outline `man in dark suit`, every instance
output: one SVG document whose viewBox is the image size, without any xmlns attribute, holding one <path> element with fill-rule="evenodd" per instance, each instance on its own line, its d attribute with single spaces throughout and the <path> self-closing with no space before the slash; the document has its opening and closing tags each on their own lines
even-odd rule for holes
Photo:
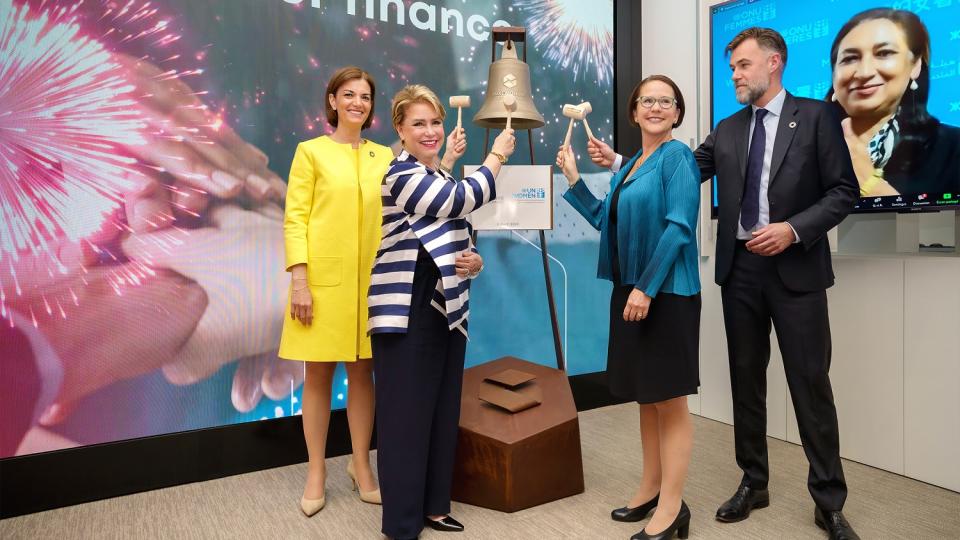
<svg viewBox="0 0 960 540">
<path fill-rule="evenodd" d="M 695 153 L 703 179 L 718 176 L 719 213 L 715 280 L 721 287 L 733 396 L 737 463 L 745 473 L 739 490 L 717 511 L 716 519 L 730 523 L 748 518 L 751 509 L 769 505 L 766 430 L 766 369 L 770 358 L 769 337 L 772 322 L 775 327 L 802 440 L 810 466 L 807 486 L 816 504 L 815 522 L 830 532 L 830 538 L 858 538 L 841 512 L 847 493 L 839 453 L 838 423 L 829 376 L 831 342 L 826 291 L 834 282 L 826 233 L 846 217 L 858 200 L 858 185 L 839 121 L 825 102 L 793 97 L 782 88 L 782 75 L 787 57 L 785 41 L 775 30 L 750 27 L 736 36 L 727 47 L 738 101 L 749 106 L 720 122 Z"/>
<path fill-rule="evenodd" d="M 727 47 L 738 101 L 748 106 L 720 122 L 695 153 L 703 180 L 718 176 L 719 211 L 715 282 L 721 286 L 734 408 L 736 459 L 745 476 L 735 494 L 717 510 L 716 520 L 733 523 L 747 518 L 752 509 L 769 506 L 766 431 L 766 369 L 769 362 L 771 321 L 776 330 L 803 445 L 810 467 L 807 486 L 816 504 L 815 522 L 834 539 L 858 539 L 842 512 L 847 492 L 839 452 L 838 422 L 829 377 L 831 346 L 826 290 L 834 281 L 826 233 L 843 220 L 856 204 L 859 188 L 838 118 L 825 102 L 793 97 L 781 85 L 787 57 L 786 45 L 781 35 L 768 28 L 748 28 L 736 36 Z M 594 139 L 588 149 L 597 164 L 617 166 L 611 149 Z"/>
</svg>

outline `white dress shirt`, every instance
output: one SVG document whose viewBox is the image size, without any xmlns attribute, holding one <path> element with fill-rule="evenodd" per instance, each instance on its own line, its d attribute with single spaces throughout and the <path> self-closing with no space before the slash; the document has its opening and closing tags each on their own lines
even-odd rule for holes
<svg viewBox="0 0 960 540">
<path fill-rule="evenodd" d="M 749 240 L 753 238 L 752 232 L 756 231 L 770 224 L 768 192 L 772 155 L 785 97 L 785 90 L 781 88 L 781 91 L 763 107 L 768 111 L 762 122 L 765 129 L 765 143 L 759 190 L 759 214 L 757 223 L 749 230 L 745 230 L 738 219 L 736 239 Z M 752 112 L 749 126 L 747 155 L 749 155 L 749 150 L 753 135 L 756 112 L 759 107 L 751 105 Z"/>
</svg>

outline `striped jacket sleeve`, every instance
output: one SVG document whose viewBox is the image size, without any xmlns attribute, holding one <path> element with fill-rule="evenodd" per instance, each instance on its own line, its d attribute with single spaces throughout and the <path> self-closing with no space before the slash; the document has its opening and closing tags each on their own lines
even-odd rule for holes
<svg viewBox="0 0 960 540">
<path fill-rule="evenodd" d="M 467 215 L 496 197 L 494 178 L 490 170 L 482 165 L 475 173 L 459 181 L 451 181 L 441 176 L 431 173 L 421 165 L 414 162 L 401 162 L 394 165 L 385 179 L 385 184 L 394 200 L 395 205 L 412 215 L 424 215 L 441 218 L 459 218 Z"/>
</svg>

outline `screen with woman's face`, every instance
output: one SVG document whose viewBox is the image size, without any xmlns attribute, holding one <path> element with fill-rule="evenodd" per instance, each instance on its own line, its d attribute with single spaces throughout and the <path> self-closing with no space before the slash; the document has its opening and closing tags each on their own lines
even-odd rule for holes
<svg viewBox="0 0 960 540">
<path fill-rule="evenodd" d="M 728 72 L 725 45 L 740 31 L 751 26 L 771 27 L 782 34 L 788 46 L 788 60 L 783 79 L 784 87 L 795 96 L 831 101 L 841 119 L 846 142 L 862 192 L 856 211 L 879 211 L 938 210 L 956 208 L 960 203 L 960 55 L 956 23 L 960 20 L 960 2 L 949 0 L 882 2 L 859 0 L 840 2 L 821 0 L 799 3 L 782 0 L 736 0 L 711 7 L 712 125 L 740 110 Z"/>
</svg>

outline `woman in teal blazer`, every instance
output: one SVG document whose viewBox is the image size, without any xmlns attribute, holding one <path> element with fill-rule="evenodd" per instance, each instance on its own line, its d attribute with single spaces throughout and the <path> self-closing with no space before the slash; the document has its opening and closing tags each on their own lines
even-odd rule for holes
<svg viewBox="0 0 960 540">
<path fill-rule="evenodd" d="M 629 97 L 630 122 L 641 127 L 643 149 L 612 178 L 610 193 L 602 200 L 595 197 L 580 178 L 571 148 L 565 147 L 558 152 L 557 162 L 571 186 L 563 197 L 601 233 L 598 278 L 612 280 L 607 372 L 611 394 L 639 402 L 644 475 L 638 489 L 626 506 L 612 511 L 614 521 L 641 521 L 656 507 L 649 524 L 632 539 L 687 537 L 691 513 L 681 498 L 692 446 L 692 425 L 685 396 L 697 393 L 700 307 L 700 287 L 697 245 L 695 240 L 700 190 L 699 172 L 690 148 L 672 138 L 672 130 L 681 124 L 685 105 L 679 88 L 670 78 L 656 74 L 640 82 Z"/>
</svg>

